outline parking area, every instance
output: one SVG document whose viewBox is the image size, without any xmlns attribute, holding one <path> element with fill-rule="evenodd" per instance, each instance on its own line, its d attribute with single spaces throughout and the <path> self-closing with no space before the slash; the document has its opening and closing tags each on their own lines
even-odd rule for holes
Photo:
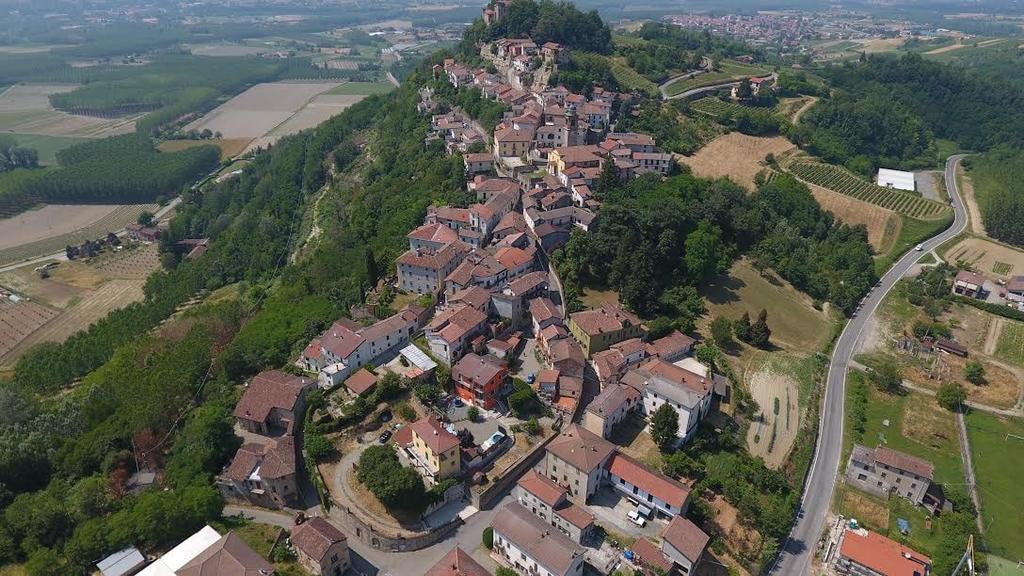
<svg viewBox="0 0 1024 576">
<path fill-rule="evenodd" d="M 511 375 L 514 377 L 527 381 L 530 374 L 538 375 L 544 367 L 538 359 L 539 355 L 539 351 L 537 345 L 537 339 L 530 337 L 524 340 L 523 348 L 519 358 L 519 369 Z"/>
<path fill-rule="evenodd" d="M 627 517 L 630 512 L 636 510 L 637 506 L 621 493 L 609 487 L 602 487 L 591 499 L 588 505 L 589 510 L 595 517 L 597 523 L 611 530 L 636 538 L 646 537 L 655 538 L 661 533 L 668 522 L 664 520 L 656 518 L 656 511 L 652 511 L 651 516 L 643 527 L 636 524 Z"/>
</svg>

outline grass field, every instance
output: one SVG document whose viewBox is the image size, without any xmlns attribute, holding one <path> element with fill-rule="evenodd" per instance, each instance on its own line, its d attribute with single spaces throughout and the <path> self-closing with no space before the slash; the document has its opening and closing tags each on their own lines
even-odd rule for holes
<svg viewBox="0 0 1024 576">
<path fill-rule="evenodd" d="M 784 137 L 758 137 L 745 135 L 738 132 L 731 132 L 714 139 L 691 156 L 680 157 L 680 161 L 690 167 L 696 176 L 710 178 L 727 177 L 751 191 L 754 189 L 754 176 L 765 167 L 763 163 L 769 153 L 777 157 L 793 149 L 794 145 Z"/>
<path fill-rule="evenodd" d="M 388 82 L 344 82 L 326 93 L 336 95 L 366 95 L 383 94 L 389 92 L 395 88 L 394 85 Z"/>
<path fill-rule="evenodd" d="M 917 244 L 947 228 L 952 220 L 952 214 L 940 220 L 921 220 L 898 214 L 896 216 L 899 220 L 898 226 L 892 228 L 894 233 L 890 235 L 887 229 L 887 234 L 882 243 L 883 252 L 875 259 L 876 271 L 880 276 L 891 267 L 896 260 Z"/>
<path fill-rule="evenodd" d="M 1024 567 L 1018 567 L 1018 563 L 1014 561 L 1012 562 L 1006 559 L 991 554 L 987 554 L 988 570 L 988 576 L 1024 576 Z"/>
<path fill-rule="evenodd" d="M 1024 322 L 1005 320 L 1000 334 L 998 340 L 995 352 L 995 356 L 1001 360 L 1015 365 L 1024 367 Z"/>
<path fill-rule="evenodd" d="M 34 134 L 25 134 L 9 133 L 5 135 L 12 137 L 17 141 L 19 145 L 35 149 L 38 153 L 40 163 L 46 165 L 53 165 L 57 163 L 56 156 L 57 152 L 74 145 L 88 141 L 88 139 L 84 138 L 64 136 L 50 136 Z"/>
<path fill-rule="evenodd" d="M 818 349 L 830 335 L 830 320 L 824 312 L 815 309 L 810 298 L 769 272 L 767 277 L 760 275 L 746 259 L 735 262 L 727 275 L 720 275 L 704 286 L 701 292 L 708 310 L 707 319 L 722 316 L 737 320 L 745 310 L 755 319 L 761 309 L 767 310 L 772 342 L 796 354 L 805 355 Z"/>
<path fill-rule="evenodd" d="M 771 70 L 757 66 L 744 64 L 732 61 L 722 61 L 718 70 L 701 74 L 691 78 L 681 79 L 666 86 L 665 91 L 670 97 L 692 89 L 737 80 L 749 76 L 767 75 Z"/>
<path fill-rule="evenodd" d="M 234 139 L 187 140 L 169 140 L 161 142 L 158 146 L 158 149 L 163 152 L 174 152 L 196 147 L 207 145 L 213 145 L 218 147 L 221 152 L 221 160 L 232 158 L 241 153 L 246 147 L 251 140 L 247 138 L 236 138 Z"/>
<path fill-rule="evenodd" d="M 965 416 L 986 531 L 986 542 L 994 554 L 1013 561 L 1024 560 L 1024 501 L 1021 497 L 1019 481 L 1024 473 L 1024 420 L 1000 418 L 973 410 Z"/>
</svg>

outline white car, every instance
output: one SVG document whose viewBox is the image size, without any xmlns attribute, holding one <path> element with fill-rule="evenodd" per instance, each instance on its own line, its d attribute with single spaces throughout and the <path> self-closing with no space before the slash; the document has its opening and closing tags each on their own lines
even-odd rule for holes
<svg viewBox="0 0 1024 576">
<path fill-rule="evenodd" d="M 646 522 L 645 518 L 639 514 L 636 510 L 628 512 L 628 518 L 634 523 L 641 527 L 645 526 Z"/>
<path fill-rule="evenodd" d="M 923 245 L 919 244 L 915 247 L 915 251 L 923 251 Z"/>
</svg>

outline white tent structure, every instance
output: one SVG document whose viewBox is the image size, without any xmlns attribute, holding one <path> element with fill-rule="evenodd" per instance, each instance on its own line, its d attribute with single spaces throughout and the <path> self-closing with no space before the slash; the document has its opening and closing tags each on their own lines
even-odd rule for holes
<svg viewBox="0 0 1024 576">
<path fill-rule="evenodd" d="M 880 168 L 877 177 L 877 185 L 897 189 L 911 191 L 916 191 L 915 180 L 914 173 L 911 172 Z"/>
</svg>

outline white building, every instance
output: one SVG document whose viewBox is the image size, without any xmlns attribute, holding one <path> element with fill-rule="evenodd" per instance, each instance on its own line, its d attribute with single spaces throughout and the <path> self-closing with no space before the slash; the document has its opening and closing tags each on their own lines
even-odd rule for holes
<svg viewBox="0 0 1024 576">
<path fill-rule="evenodd" d="M 666 476 L 652 472 L 639 462 L 620 452 L 616 452 L 607 463 L 608 481 L 610 485 L 628 498 L 637 502 L 637 507 L 643 507 L 646 516 L 655 511 L 667 518 L 685 514 L 688 507 L 689 488 L 677 481 Z"/>
<path fill-rule="evenodd" d="M 686 441 L 696 430 L 700 421 L 709 413 L 712 402 L 712 379 L 683 368 L 658 359 L 654 359 L 627 373 L 622 377 L 621 382 L 642 392 L 644 413 L 650 417 L 663 404 L 668 404 L 677 412 L 679 425 L 678 435 L 680 443 Z"/>
<path fill-rule="evenodd" d="M 914 173 L 911 172 L 880 168 L 877 177 L 877 185 L 881 186 L 910 191 L 916 191 L 915 178 Z"/>
</svg>

